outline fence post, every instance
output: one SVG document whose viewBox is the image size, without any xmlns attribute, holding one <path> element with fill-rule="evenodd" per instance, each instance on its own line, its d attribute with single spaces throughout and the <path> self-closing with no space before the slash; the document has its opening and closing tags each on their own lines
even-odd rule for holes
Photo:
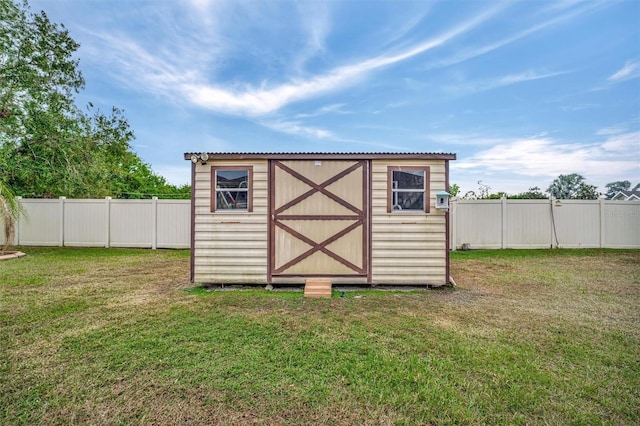
<svg viewBox="0 0 640 426">
<path fill-rule="evenodd" d="M 107 196 L 106 198 L 105 196 L 105 219 L 106 223 L 105 230 L 105 248 L 109 248 L 110 246 L 110 203 L 111 197 Z"/>
<path fill-rule="evenodd" d="M 450 233 L 451 239 L 449 248 L 453 251 L 456 251 L 457 247 L 456 240 L 457 242 L 456 221 L 457 216 L 456 214 L 458 199 L 456 198 L 451 200 L 450 223 Z"/>
<path fill-rule="evenodd" d="M 549 200 L 550 210 L 551 223 L 550 230 L 550 248 L 553 249 L 554 247 L 554 241 L 558 241 L 557 240 L 557 235 L 556 231 L 555 218 L 554 205 L 557 200 L 552 196 L 551 196 Z M 559 248 L 559 246 L 556 242 L 556 248 Z"/>
<path fill-rule="evenodd" d="M 18 214 L 17 220 L 16 223 L 16 228 L 14 238 L 14 245 L 16 246 L 20 245 L 20 234 L 21 220 L 22 214 Z M 21 206 L 21 210 L 25 208 L 22 204 L 22 198 L 21 196 L 17 196 L 16 198 L 18 202 Z"/>
<path fill-rule="evenodd" d="M 63 247 L 64 245 L 64 205 L 66 197 L 62 196 L 59 197 L 60 213 L 59 238 L 59 247 Z"/>
<path fill-rule="evenodd" d="M 152 201 L 152 219 L 151 217 L 152 223 L 152 249 L 156 249 L 157 247 L 157 202 L 158 198 L 154 196 L 151 201 Z"/>
<path fill-rule="evenodd" d="M 507 248 L 507 200 L 505 196 L 501 196 L 502 210 L 502 219 L 501 217 L 502 223 L 502 231 L 501 246 L 502 250 Z"/>
<path fill-rule="evenodd" d="M 600 199 L 599 197 L 600 211 L 600 225 L 599 242 L 600 248 L 605 248 L 606 244 L 605 226 L 606 216 L 605 218 L 606 208 L 605 200 L 602 196 Z"/>
</svg>

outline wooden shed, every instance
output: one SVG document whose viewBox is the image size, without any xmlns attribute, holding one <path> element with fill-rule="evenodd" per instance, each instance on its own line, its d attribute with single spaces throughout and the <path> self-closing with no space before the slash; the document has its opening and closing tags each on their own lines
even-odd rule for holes
<svg viewBox="0 0 640 426">
<path fill-rule="evenodd" d="M 404 285 L 443 285 L 449 283 L 449 216 L 447 208 L 436 208 L 436 193 L 449 189 L 449 161 L 456 158 L 455 154 L 443 153 L 186 153 L 183 158 L 192 161 L 191 281 L 195 283 L 230 284 L 300 284 L 311 278 L 327 278 L 337 284 Z"/>
</svg>

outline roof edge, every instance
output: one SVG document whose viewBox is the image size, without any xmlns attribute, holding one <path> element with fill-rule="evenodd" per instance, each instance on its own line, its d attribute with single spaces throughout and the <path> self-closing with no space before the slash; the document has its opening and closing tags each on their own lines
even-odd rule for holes
<svg viewBox="0 0 640 426">
<path fill-rule="evenodd" d="M 456 153 L 427 153 L 409 152 L 405 153 L 401 152 L 347 152 L 343 153 L 329 152 L 244 152 L 207 152 L 209 159 L 224 159 L 231 160 L 262 159 L 285 160 L 295 159 L 300 160 L 344 159 L 355 160 L 382 159 L 413 159 L 436 160 L 456 160 Z M 200 155 L 202 152 L 189 152 L 184 154 L 184 160 L 190 160 L 193 154 Z"/>
</svg>

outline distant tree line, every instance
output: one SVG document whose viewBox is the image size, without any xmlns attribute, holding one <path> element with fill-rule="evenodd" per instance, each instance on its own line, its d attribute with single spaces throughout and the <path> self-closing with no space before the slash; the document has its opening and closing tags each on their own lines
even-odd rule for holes
<svg viewBox="0 0 640 426">
<path fill-rule="evenodd" d="M 467 199 L 499 199 L 504 197 L 511 199 L 547 199 L 551 197 L 558 199 L 582 199 L 589 200 L 598 199 L 601 194 L 597 191 L 597 187 L 594 185 L 587 184 L 585 178 L 579 174 L 574 173 L 566 175 L 559 175 L 550 185 L 544 193 L 538 186 L 530 187 L 528 191 L 515 194 L 508 194 L 504 192 L 491 193 L 491 187 L 478 180 L 478 191 L 471 190 L 464 193 L 460 198 Z M 612 182 L 605 185 L 607 191 L 604 195 L 606 199 L 611 199 L 619 192 L 623 190 L 629 190 L 631 186 L 631 182 L 626 180 Z M 452 197 L 460 196 L 460 187 L 456 184 L 452 184 L 449 191 Z"/>
<path fill-rule="evenodd" d="M 115 198 L 149 198 L 154 195 L 163 198 L 190 198 L 190 187 L 186 185 L 177 187 L 168 183 L 165 178 L 155 173 L 131 148 L 134 134 L 122 110 L 113 107 L 107 114 L 90 103 L 84 111 L 76 106 L 75 97 L 84 87 L 85 81 L 79 67 L 79 60 L 73 57 L 79 46 L 64 26 L 52 23 L 44 12 L 32 13 L 26 1 L 18 4 L 11 0 L 0 0 L 0 186 L 4 191 L 0 196 L 12 194 L 30 197 L 55 197 L 62 196 L 83 198 L 111 196 Z"/>
</svg>

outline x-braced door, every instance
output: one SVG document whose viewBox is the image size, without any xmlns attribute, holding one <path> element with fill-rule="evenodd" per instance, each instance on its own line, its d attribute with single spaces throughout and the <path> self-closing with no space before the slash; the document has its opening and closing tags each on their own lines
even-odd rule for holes
<svg viewBox="0 0 640 426">
<path fill-rule="evenodd" d="M 288 160 L 284 161 L 270 160 L 270 213 L 271 217 L 270 232 L 270 276 L 353 276 L 368 277 L 369 182 L 369 161 L 323 160 Z"/>
</svg>

